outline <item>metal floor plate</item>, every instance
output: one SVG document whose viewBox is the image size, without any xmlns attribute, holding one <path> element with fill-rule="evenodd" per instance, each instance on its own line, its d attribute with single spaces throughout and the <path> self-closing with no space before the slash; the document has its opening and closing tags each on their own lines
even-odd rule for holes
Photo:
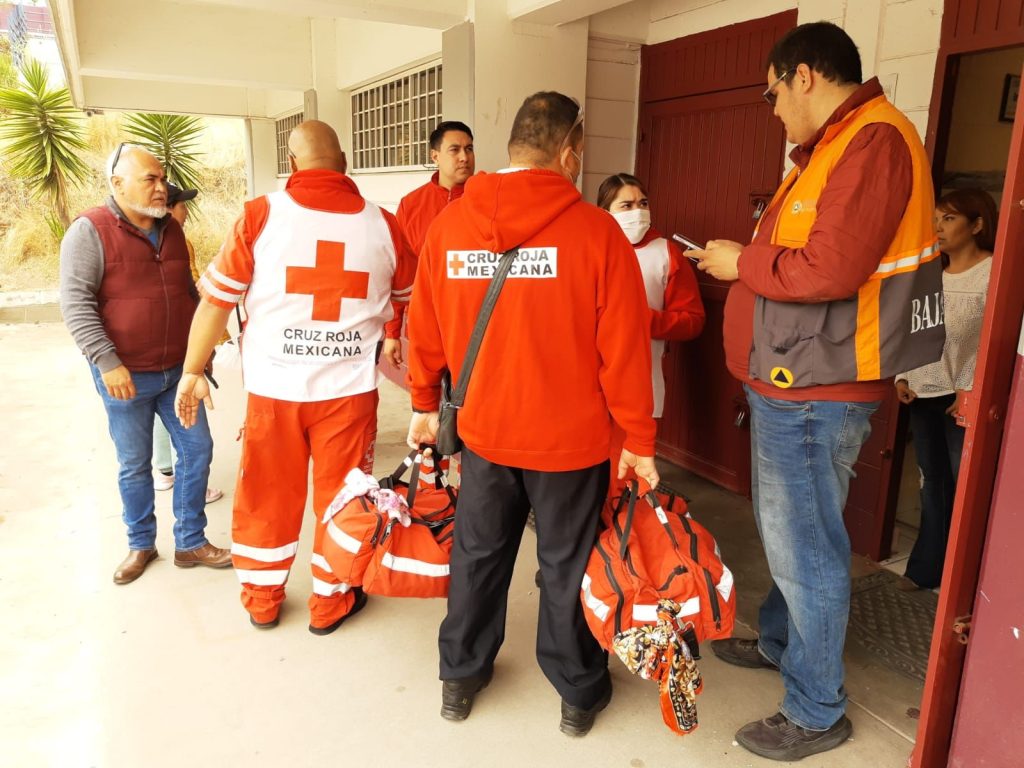
<svg viewBox="0 0 1024 768">
<path fill-rule="evenodd" d="M 920 681 L 925 679 L 935 617 L 938 596 L 929 589 L 906 593 L 895 588 L 899 576 L 888 571 L 880 571 L 852 580 L 848 641 L 860 643 L 877 660 L 887 667 Z"/>
</svg>

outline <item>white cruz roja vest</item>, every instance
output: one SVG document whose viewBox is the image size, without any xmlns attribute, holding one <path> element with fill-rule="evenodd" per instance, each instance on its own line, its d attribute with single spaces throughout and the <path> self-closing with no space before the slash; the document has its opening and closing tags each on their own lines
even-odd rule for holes
<svg viewBox="0 0 1024 768">
<path fill-rule="evenodd" d="M 300 206 L 284 191 L 268 194 L 269 216 L 253 247 L 254 269 L 245 304 L 248 317 L 241 347 L 244 384 L 249 392 L 266 397 L 297 402 L 321 401 L 373 391 L 377 387 L 377 351 L 384 337 L 383 324 L 394 316 L 390 300 L 396 257 L 391 232 L 379 208 L 367 201 L 362 212 L 351 214 L 318 211 Z"/>
<path fill-rule="evenodd" d="M 663 311 L 670 266 L 670 255 L 668 241 L 664 238 L 656 238 L 641 248 L 637 248 L 636 252 L 644 283 L 649 309 Z M 652 377 L 654 400 L 653 418 L 662 417 L 665 395 L 665 383 L 663 369 L 663 356 L 665 352 L 665 340 L 651 340 Z"/>
</svg>

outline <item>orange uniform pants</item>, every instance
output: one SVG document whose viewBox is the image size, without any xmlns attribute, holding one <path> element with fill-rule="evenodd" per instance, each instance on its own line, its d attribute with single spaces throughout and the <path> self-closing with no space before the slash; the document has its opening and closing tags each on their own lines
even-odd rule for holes
<svg viewBox="0 0 1024 768">
<path fill-rule="evenodd" d="M 248 399 L 241 458 L 233 511 L 232 550 L 234 568 L 242 584 L 241 602 L 255 621 L 263 623 L 276 619 L 285 596 L 285 587 L 296 552 L 308 493 L 309 460 L 313 460 L 313 510 L 316 517 L 312 553 L 313 592 L 309 599 L 310 626 L 326 627 L 351 611 L 354 599 L 349 586 L 336 578 L 322 554 L 322 542 L 326 527 L 321 522 L 324 511 L 344 484 L 345 475 L 355 467 L 371 473 L 376 436 L 378 395 L 376 391 L 326 401 L 301 403 L 278 400 L 250 394 Z"/>
</svg>

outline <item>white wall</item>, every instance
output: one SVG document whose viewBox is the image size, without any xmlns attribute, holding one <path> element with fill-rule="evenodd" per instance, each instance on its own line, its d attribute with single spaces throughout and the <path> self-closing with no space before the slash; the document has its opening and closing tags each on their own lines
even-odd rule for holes
<svg viewBox="0 0 1024 768">
<path fill-rule="evenodd" d="M 514 116 L 525 97 L 542 90 L 555 90 L 585 101 L 587 81 L 588 21 L 584 20 L 554 27 L 509 21 L 503 3 L 477 3 L 474 19 L 475 89 L 473 126 L 478 169 L 493 171 L 507 165 L 507 141 Z"/>
<path fill-rule="evenodd" d="M 365 84 L 427 57 L 440 56 L 442 48 L 442 34 L 441 30 L 347 19 L 336 19 L 337 43 L 337 84 L 344 89 Z"/>
<path fill-rule="evenodd" d="M 633 173 L 635 162 L 637 116 L 637 96 L 639 84 L 640 60 L 639 45 L 591 38 L 588 49 L 583 193 L 586 200 L 595 203 L 599 184 L 609 175 L 620 172 Z"/>
</svg>

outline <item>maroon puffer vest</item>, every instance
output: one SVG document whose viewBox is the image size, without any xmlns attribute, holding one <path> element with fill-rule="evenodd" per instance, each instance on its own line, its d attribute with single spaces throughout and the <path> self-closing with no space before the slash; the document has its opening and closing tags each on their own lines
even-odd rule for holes
<svg viewBox="0 0 1024 768">
<path fill-rule="evenodd" d="M 81 215 L 93 224 L 98 234 L 104 254 L 104 273 L 98 296 L 98 306 L 103 325 L 123 364 L 131 371 L 161 371 L 182 364 L 185 356 L 189 330 L 196 303 L 193 297 L 188 252 L 183 231 L 176 221 L 170 218 L 163 230 L 158 252 L 145 234 L 104 205 L 84 211 Z"/>
</svg>

